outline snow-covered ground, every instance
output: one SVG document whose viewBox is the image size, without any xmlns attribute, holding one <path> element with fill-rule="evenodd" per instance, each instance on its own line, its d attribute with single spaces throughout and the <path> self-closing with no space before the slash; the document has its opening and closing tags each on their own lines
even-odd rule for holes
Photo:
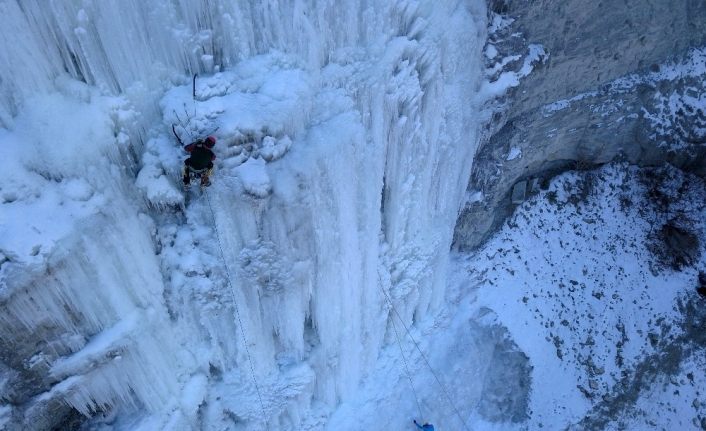
<svg viewBox="0 0 706 431">
<path fill-rule="evenodd" d="M 685 303 L 694 302 L 697 308 L 704 305 L 695 290 L 698 285 L 698 271 L 706 267 L 703 238 L 706 233 L 704 221 L 706 197 L 703 181 L 669 168 L 645 171 L 618 163 L 590 172 L 569 172 L 553 180 L 549 188 L 521 205 L 498 233 L 474 255 L 459 256 L 457 277 L 461 286 L 474 286 L 469 301 L 474 309 L 489 309 L 509 331 L 508 335 L 527 356 L 532 369 L 527 412 L 529 429 L 563 429 L 587 416 L 602 414 L 597 407 L 602 402 L 613 409 L 606 424 L 617 418 L 637 429 L 642 429 L 639 422 L 659 419 L 658 423 L 667 427 L 680 423 L 687 429 L 692 418 L 705 414 L 696 403 L 686 418 L 681 410 L 664 409 L 657 415 L 649 412 L 643 417 L 634 411 L 649 411 L 644 406 L 651 401 L 679 405 L 672 393 L 664 393 L 660 388 L 668 381 L 682 381 L 693 365 L 704 361 L 703 345 L 696 347 L 693 358 L 686 354 L 665 358 L 672 344 L 700 342 L 690 331 Z M 674 253 L 655 238 L 662 225 L 672 220 L 690 230 L 702 241 L 698 247 L 701 257 L 679 271 L 666 266 L 649 250 L 658 247 L 662 252 Z M 687 404 L 692 402 L 699 386 L 691 375 L 691 397 Z M 464 280 L 466 272 L 474 281 L 471 285 Z M 666 207 L 659 202 L 664 196 L 669 202 Z M 651 368 L 645 366 L 646 361 L 655 361 Z"/>
</svg>

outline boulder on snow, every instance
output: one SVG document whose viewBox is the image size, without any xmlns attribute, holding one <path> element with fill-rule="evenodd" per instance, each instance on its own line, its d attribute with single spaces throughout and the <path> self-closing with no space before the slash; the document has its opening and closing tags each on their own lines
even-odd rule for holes
<svg viewBox="0 0 706 431">
<path fill-rule="evenodd" d="M 701 296 L 706 297 L 706 272 L 702 271 L 699 271 L 697 289 L 697 294 L 698 292 Z"/>
<path fill-rule="evenodd" d="M 660 246 L 654 247 L 653 251 L 658 259 L 664 264 L 676 270 L 680 270 L 685 267 L 691 265 L 698 260 L 700 253 L 700 247 L 699 238 L 693 233 L 671 222 L 668 222 L 662 226 L 658 234 L 658 238 Z"/>
<path fill-rule="evenodd" d="M 517 205 L 523 203 L 526 197 L 527 181 L 521 181 L 516 183 L 512 191 L 512 195 L 511 199 L 512 203 Z"/>
</svg>

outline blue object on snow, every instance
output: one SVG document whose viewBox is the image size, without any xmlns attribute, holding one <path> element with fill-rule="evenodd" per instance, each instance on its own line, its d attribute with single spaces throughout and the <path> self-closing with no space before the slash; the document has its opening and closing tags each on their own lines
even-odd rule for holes
<svg viewBox="0 0 706 431">
<path fill-rule="evenodd" d="M 415 425 L 421 430 L 424 431 L 434 431 L 434 427 L 432 424 L 426 423 L 423 425 L 421 425 L 414 420 Z"/>
</svg>

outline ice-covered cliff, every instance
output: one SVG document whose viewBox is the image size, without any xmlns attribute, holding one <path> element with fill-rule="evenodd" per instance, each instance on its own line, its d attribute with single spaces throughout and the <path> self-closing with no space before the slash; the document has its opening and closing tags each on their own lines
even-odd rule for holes
<svg viewBox="0 0 706 431">
<path fill-rule="evenodd" d="M 10 429 L 68 427 L 84 421 L 128 429 L 323 429 L 336 406 L 351 399 L 391 340 L 391 319 L 399 317 L 405 325 L 439 310 L 444 298 L 449 246 L 479 140 L 477 111 L 486 14 L 483 2 L 371 1 L 157 1 L 77 1 L 1 3 L 0 139 L 8 157 L 2 186 L 0 391 L 2 424 Z M 185 140 L 213 134 L 219 139 L 213 187 L 185 198 L 178 183 L 183 152 L 170 133 L 172 123 Z M 412 404 L 381 419 L 380 427 L 393 429 L 416 413 Z M 474 397 L 454 397 L 465 412 Z M 200 74 L 193 89 L 191 76 Z"/>
<path fill-rule="evenodd" d="M 706 363 L 703 300 L 694 287 L 706 292 L 706 249 L 704 175 L 706 8 L 698 1 L 629 0 L 609 5 L 582 1 L 260 0 L 122 0 L 0 1 L 0 144 L 6 157 L 0 191 L 0 429 L 136 429 L 331 430 L 412 428 L 411 418 L 432 420 L 439 429 L 587 429 L 704 428 L 706 412 L 699 398 L 706 383 L 698 371 Z M 218 138 L 213 186 L 184 193 L 179 182 L 184 154 L 171 129 L 185 142 L 211 134 Z M 680 167 L 638 168 L 668 161 Z"/>
</svg>

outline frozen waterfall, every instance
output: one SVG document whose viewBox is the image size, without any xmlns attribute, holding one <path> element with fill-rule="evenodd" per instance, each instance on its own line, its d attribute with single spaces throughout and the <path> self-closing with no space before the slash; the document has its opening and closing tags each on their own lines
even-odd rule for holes
<svg viewBox="0 0 706 431">
<path fill-rule="evenodd" d="M 464 196 L 480 128 L 481 50 L 485 42 L 486 14 L 484 1 L 349 0 L 345 1 L 108 0 L 30 0 L 0 2 L 0 127 L 0 141 L 10 159 L 0 190 L 0 401 L 0 425 L 46 429 L 71 420 L 122 429 L 171 429 L 304 430 L 327 429 L 331 413 L 340 405 L 358 397 L 359 384 L 371 376 L 386 347 L 394 344 L 388 293 L 407 326 L 439 313 L 446 300 L 447 264 L 455 221 Z M 213 134 L 218 138 L 213 186 L 203 192 L 182 193 L 179 176 L 184 153 L 171 133 L 172 123 L 183 140 Z M 416 412 L 405 400 L 398 410 L 379 417 L 380 429 L 396 429 Z M 459 408 L 468 413 L 476 399 L 458 395 Z M 449 417 L 447 428 L 458 429 L 459 424 Z"/>
</svg>

